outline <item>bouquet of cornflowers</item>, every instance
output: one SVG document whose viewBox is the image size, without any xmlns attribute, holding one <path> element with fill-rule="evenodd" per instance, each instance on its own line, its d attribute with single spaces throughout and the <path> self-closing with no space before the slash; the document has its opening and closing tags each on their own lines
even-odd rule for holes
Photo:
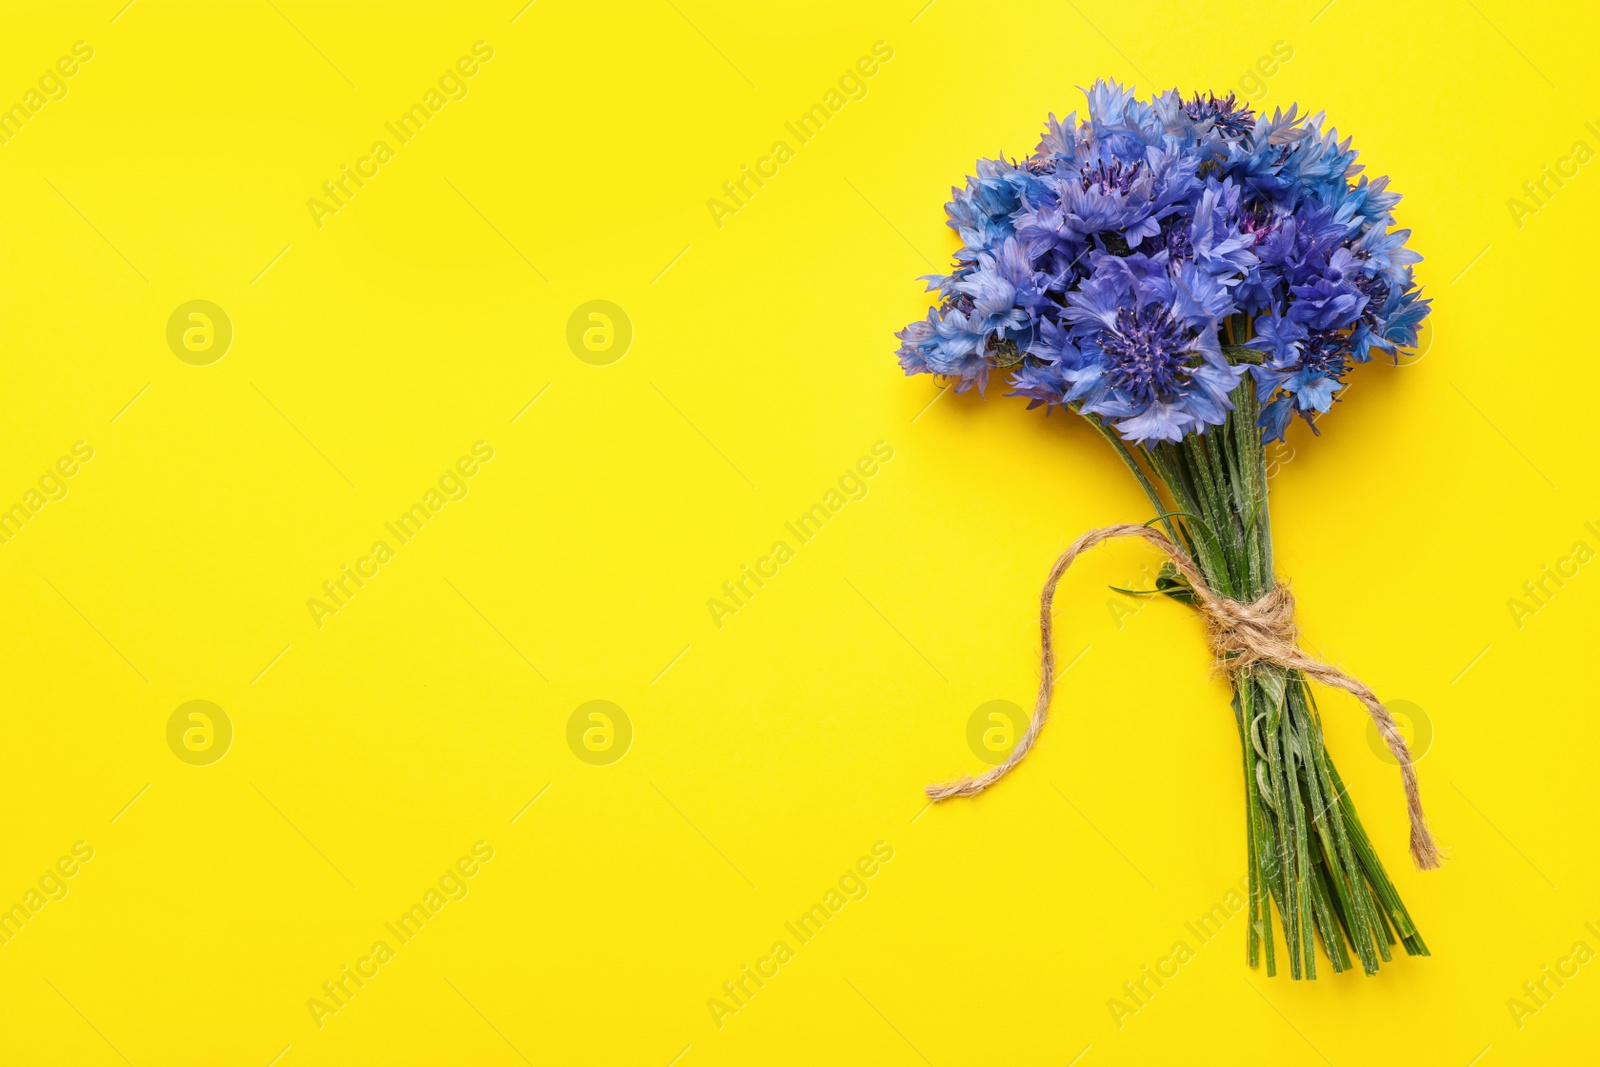
<svg viewBox="0 0 1600 1067">
<path fill-rule="evenodd" d="M 1079 414 L 1104 436 L 1137 479 L 1157 513 L 1148 523 L 1093 530 L 1067 549 L 1052 569 L 1041 600 L 1042 680 L 1031 723 L 1006 761 L 981 777 L 928 787 L 933 800 L 982 791 L 1022 760 L 1046 720 L 1053 692 L 1052 604 L 1056 583 L 1077 554 L 1111 537 L 1140 537 L 1169 556 L 1152 590 L 1199 609 L 1219 665 L 1229 676 L 1243 756 L 1249 885 L 1248 961 L 1276 974 L 1272 910 L 1278 908 L 1291 976 L 1315 978 L 1317 940 L 1337 973 L 1358 962 L 1371 975 L 1398 941 L 1410 955 L 1429 953 L 1368 837 L 1326 748 L 1309 680 L 1345 689 L 1366 705 L 1401 767 L 1411 822 L 1411 851 L 1419 868 L 1436 868 L 1440 857 L 1423 817 L 1411 756 L 1388 711 L 1361 682 L 1297 648 L 1289 588 L 1274 576 L 1264 444 L 1281 439 L 1295 414 L 1311 423 L 1330 410 L 1352 365 L 1414 345 L 1429 303 L 1414 285 L 1407 230 L 1395 229 L 1387 178 L 1361 178 L 1349 140 L 1295 109 L 1258 116 L 1232 96 L 1160 94 L 1146 102 L 1113 81 L 1088 89 L 1088 120 L 1050 118 L 1036 153 L 1022 162 L 984 159 L 945 209 L 962 242 L 952 273 L 930 278 L 939 303 L 899 333 L 898 361 L 907 373 L 946 376 L 957 392 L 985 388 L 993 371 L 1008 372 L 1013 394 Z"/>
</svg>

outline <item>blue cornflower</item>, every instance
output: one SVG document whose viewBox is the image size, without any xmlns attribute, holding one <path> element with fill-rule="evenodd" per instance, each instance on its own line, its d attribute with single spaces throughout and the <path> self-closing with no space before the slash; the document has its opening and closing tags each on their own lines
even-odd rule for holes
<svg viewBox="0 0 1600 1067">
<path fill-rule="evenodd" d="M 1182 105 L 1183 112 L 1196 123 L 1209 122 L 1219 132 L 1229 139 L 1240 138 L 1254 130 L 1255 115 L 1248 106 L 1237 100 L 1231 91 L 1225 99 L 1208 93 L 1204 99 L 1197 91 L 1190 101 Z"/>
<path fill-rule="evenodd" d="M 1224 360 L 1217 337 L 1217 324 L 1234 309 L 1226 288 L 1196 264 L 1186 263 L 1171 271 L 1168 264 L 1138 254 L 1124 258 L 1097 256 L 1094 275 L 1069 297 L 1065 316 L 1082 359 L 1076 366 L 1062 366 L 1061 377 L 1072 385 L 1062 400 L 1081 403 L 1081 410 L 1109 419 L 1131 441 L 1178 440 L 1187 432 L 1222 423 L 1233 406 L 1228 396 L 1245 370 Z"/>
<path fill-rule="evenodd" d="M 962 243 L 950 273 L 929 278 L 939 304 L 900 333 L 899 359 L 906 372 L 948 375 L 958 391 L 985 387 L 991 370 L 1008 371 L 1014 393 L 1048 405 L 1064 404 L 1109 421 L 1135 442 L 1173 441 L 1224 422 L 1241 377 L 1251 374 L 1262 405 L 1261 422 L 1266 439 L 1281 436 L 1292 416 L 1328 412 L 1352 365 L 1414 343 L 1429 303 L 1414 285 L 1407 230 L 1393 228 L 1394 195 L 1384 178 L 1366 179 L 1348 138 L 1294 107 L 1258 115 L 1237 98 L 1163 91 L 1145 102 L 1117 82 L 1098 81 L 1087 90 L 1087 118 L 1050 116 L 1033 156 L 1020 162 L 986 158 L 945 208 Z M 1224 356 L 1223 336 L 1263 353 L 1251 364 Z"/>
</svg>

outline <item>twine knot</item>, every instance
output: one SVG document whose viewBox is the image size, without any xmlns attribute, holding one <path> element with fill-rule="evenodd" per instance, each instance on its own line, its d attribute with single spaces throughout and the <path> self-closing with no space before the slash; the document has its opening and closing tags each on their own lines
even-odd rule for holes
<svg viewBox="0 0 1600 1067">
<path fill-rule="evenodd" d="M 1262 597 L 1248 604 L 1223 597 L 1203 597 L 1199 602 L 1207 621 L 1208 642 L 1218 665 L 1232 671 L 1246 671 L 1258 663 L 1278 661 L 1283 650 L 1296 648 L 1298 632 L 1294 617 L 1295 600 L 1286 583 L 1281 581 Z"/>
<path fill-rule="evenodd" d="M 1027 755 L 1048 717 L 1056 675 L 1053 636 L 1053 598 L 1058 582 L 1077 556 L 1105 541 L 1125 537 L 1141 538 L 1165 554 L 1188 583 L 1206 620 L 1208 642 L 1219 669 L 1240 676 L 1263 662 L 1301 673 L 1328 686 L 1348 691 L 1365 706 L 1400 766 L 1410 822 L 1410 851 L 1419 869 L 1434 869 L 1440 865 L 1440 852 L 1425 821 L 1415 769 L 1407 746 L 1391 714 L 1368 687 L 1344 672 L 1305 653 L 1297 644 L 1298 630 L 1294 620 L 1295 601 L 1286 583 L 1279 581 L 1265 595 L 1247 604 L 1214 593 L 1189 555 L 1159 531 L 1147 526 L 1121 524 L 1088 531 L 1057 558 L 1040 595 L 1041 673 L 1040 690 L 1029 725 L 1005 761 L 982 775 L 925 787 L 927 795 L 935 802 L 955 796 L 975 796 L 1005 775 Z"/>
</svg>

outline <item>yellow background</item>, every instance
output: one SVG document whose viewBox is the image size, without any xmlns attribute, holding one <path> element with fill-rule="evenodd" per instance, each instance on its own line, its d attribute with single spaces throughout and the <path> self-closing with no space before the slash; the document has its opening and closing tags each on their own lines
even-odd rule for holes
<svg viewBox="0 0 1600 1067">
<path fill-rule="evenodd" d="M 1591 5 L 1338 0 L 1332 5 L 860 3 L 789 6 L 693 1 L 382 4 L 104 2 L 6 6 L 0 103 L 18 100 L 80 39 L 95 54 L 0 152 L 0 504 L 10 506 L 80 439 L 95 455 L 0 551 L 5 708 L 0 905 L 19 901 L 77 840 L 95 855 L 0 952 L 0 1061 L 31 1064 L 672 1063 L 1032 1063 L 1537 1064 L 1592 1058 L 1600 967 L 1586 966 L 1519 1027 L 1507 1005 L 1600 922 L 1593 652 L 1600 570 L 1582 569 L 1519 626 L 1507 602 L 1582 541 L 1600 549 L 1592 431 L 1597 176 L 1590 165 L 1520 221 L 1506 204 L 1600 121 Z M 992 794 L 923 811 L 922 784 L 982 767 L 965 743 L 969 715 L 991 699 L 1029 705 L 1036 678 L 1035 596 L 1053 553 L 1089 526 L 1147 518 L 1148 506 L 1103 443 L 1075 422 L 900 376 L 890 334 L 927 306 L 915 276 L 943 268 L 955 246 L 941 206 L 978 155 L 1029 153 L 1048 113 L 1081 110 L 1080 86 L 1103 74 L 1154 86 L 1254 90 L 1258 104 L 1321 108 L 1398 187 L 1434 309 L 1429 349 L 1407 367 L 1365 366 L 1316 440 L 1297 428 L 1273 487 L 1279 567 L 1295 581 L 1308 643 L 1431 719 L 1435 740 L 1420 765 L 1426 804 L 1453 860 L 1428 876 L 1408 866 L 1398 774 L 1369 750 L 1358 704 L 1326 696 L 1328 743 L 1434 956 L 1298 985 L 1245 968 L 1243 918 L 1201 947 L 1186 928 L 1244 874 L 1238 737 L 1191 614 L 1165 601 L 1132 613 L 1106 586 L 1142 583 L 1150 554 L 1121 544 L 1083 561 L 1062 586 L 1063 676 L 1055 717 L 1029 762 Z M 320 629 L 306 605 L 480 439 L 496 451 L 455 500 Z M 306 1005 L 480 839 L 495 859 L 320 1030 Z M 480 39 L 495 56 L 343 209 L 317 226 L 307 204 Z M 720 629 L 706 606 L 879 440 L 895 451 L 848 506 Z M 880 840 L 895 858 L 742 1009 L 717 1026 L 707 1005 Z M 189 366 L 166 346 L 168 316 L 194 298 L 225 308 L 235 339 L 220 362 Z M 624 708 L 635 737 L 619 763 L 591 767 L 567 747 L 568 716 L 593 698 Z M 174 708 L 212 700 L 233 722 L 232 750 L 208 767 L 181 763 L 165 740 Z M 620 305 L 635 333 L 622 360 L 596 367 L 567 347 L 568 316 L 594 298 Z M 784 131 L 880 40 L 894 55 L 809 144 Z M 781 138 L 795 157 L 719 228 L 705 202 Z M 1119 1029 L 1106 1003 L 1182 939 L 1196 957 Z M 1278 41 L 1294 54 L 1259 83 L 1244 79 Z"/>
</svg>

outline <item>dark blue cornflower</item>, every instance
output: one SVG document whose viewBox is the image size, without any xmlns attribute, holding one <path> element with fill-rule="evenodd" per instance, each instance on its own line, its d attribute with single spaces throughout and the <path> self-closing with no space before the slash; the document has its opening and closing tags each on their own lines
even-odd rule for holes
<svg viewBox="0 0 1600 1067">
<path fill-rule="evenodd" d="M 1233 406 L 1228 396 L 1245 370 L 1224 360 L 1217 337 L 1217 324 L 1235 309 L 1225 286 L 1195 262 L 1176 266 L 1138 254 L 1128 257 L 1100 256 L 1092 277 L 1070 296 L 1063 318 L 1071 324 L 1068 334 L 1082 356 L 1075 366 L 1062 366 L 1060 377 L 1071 385 L 1061 402 L 1081 404 L 1081 410 L 1108 419 L 1127 439 L 1135 441 L 1178 440 L 1187 432 L 1222 423 Z"/>
<path fill-rule="evenodd" d="M 1182 105 L 1184 113 L 1195 122 L 1209 122 L 1227 138 L 1240 138 L 1254 129 L 1255 113 L 1245 104 L 1236 100 L 1234 93 L 1230 92 L 1226 98 L 1219 98 L 1209 92 L 1203 97 L 1197 91 L 1190 101 Z"/>
</svg>

